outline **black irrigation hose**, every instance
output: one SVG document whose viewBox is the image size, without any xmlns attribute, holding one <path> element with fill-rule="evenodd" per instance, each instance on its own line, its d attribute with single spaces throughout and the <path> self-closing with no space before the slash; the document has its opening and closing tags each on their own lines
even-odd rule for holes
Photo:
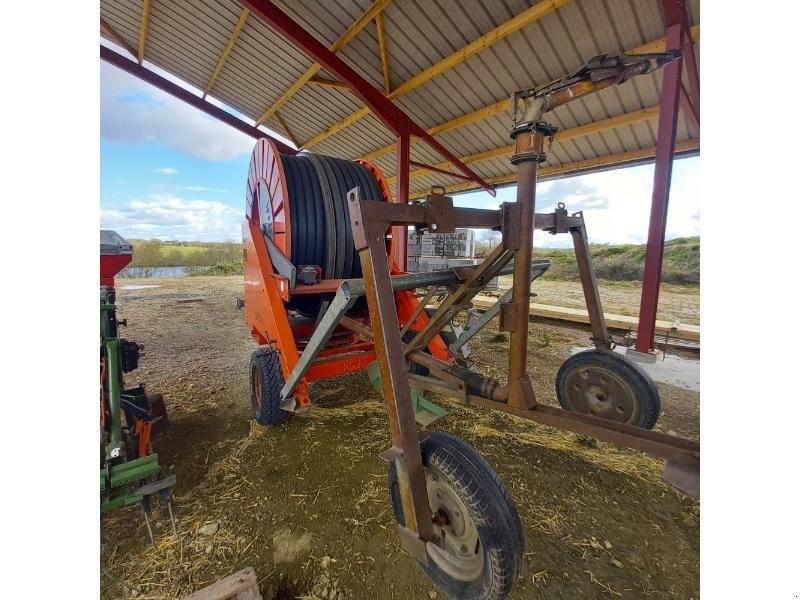
<svg viewBox="0 0 800 600">
<path fill-rule="evenodd" d="M 359 187 L 363 198 L 372 201 L 382 201 L 383 197 L 378 182 L 366 167 L 354 162 L 318 154 L 301 153 L 294 156 L 281 155 L 286 180 L 291 228 L 291 260 L 297 267 L 310 265 L 322 267 L 322 278 L 331 279 L 358 278 L 362 276 L 360 260 L 354 246 L 347 201 L 347 193 L 355 187 Z M 290 307 L 311 315 L 319 309 L 323 297 L 315 295 L 293 298 Z"/>
<path fill-rule="evenodd" d="M 383 201 L 379 184 L 366 167 L 355 162 L 317 154 L 302 153 L 295 156 L 282 155 L 289 199 L 292 240 L 291 259 L 295 265 L 315 265 L 323 268 L 323 277 L 333 279 L 361 277 L 362 273 L 359 259 L 354 247 L 346 196 L 349 190 L 359 186 L 363 198 L 372 201 Z"/>
</svg>

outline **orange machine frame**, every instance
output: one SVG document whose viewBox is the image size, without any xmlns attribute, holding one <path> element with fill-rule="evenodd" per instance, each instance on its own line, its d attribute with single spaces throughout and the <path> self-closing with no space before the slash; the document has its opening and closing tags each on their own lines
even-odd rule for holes
<svg viewBox="0 0 800 600">
<path fill-rule="evenodd" d="M 245 301 L 244 305 L 245 317 L 253 337 L 259 345 L 269 345 L 278 349 L 283 376 L 286 380 L 295 367 L 306 341 L 313 331 L 313 326 L 306 323 L 293 323 L 286 306 L 291 297 L 297 295 L 335 293 L 342 280 L 324 279 L 313 285 L 299 284 L 291 290 L 289 280 L 277 273 L 273 266 L 261 228 L 258 203 L 262 200 L 257 193 L 247 203 L 243 225 L 243 252 Z M 363 370 L 377 358 L 373 343 L 360 338 L 357 334 L 339 325 L 331 339 L 296 387 L 294 393 L 299 410 L 311 406 L 308 382 Z M 290 246 L 290 227 L 291 211 L 285 186 L 272 183 L 270 191 L 274 209 L 277 202 L 283 214 L 281 231 L 276 228 L 276 244 L 286 255 Z M 412 316 L 419 303 L 413 291 L 396 291 L 395 296 L 398 318 L 402 326 Z M 270 160 L 270 170 L 279 173 L 282 181 L 282 168 L 277 148 L 268 140 L 259 140 L 254 156 L 255 160 Z M 398 249 L 395 243 L 406 238 L 394 230 L 386 249 L 393 274 L 401 274 L 397 259 Z M 453 361 L 452 356 L 440 337 L 436 336 L 427 347 L 432 355 L 442 360 Z M 375 165 L 360 160 L 378 180 L 386 202 L 393 202 L 386 180 Z M 420 330 L 429 319 L 423 310 L 412 326 L 412 330 Z M 251 167 L 249 185 L 253 186 L 258 175 Z M 366 314 L 362 321 L 369 327 L 369 318 Z"/>
</svg>

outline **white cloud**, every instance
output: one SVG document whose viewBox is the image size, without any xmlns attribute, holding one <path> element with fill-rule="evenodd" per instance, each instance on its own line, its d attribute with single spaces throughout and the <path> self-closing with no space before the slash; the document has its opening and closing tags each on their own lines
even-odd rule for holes
<svg viewBox="0 0 800 600">
<path fill-rule="evenodd" d="M 154 169 L 154 173 L 155 172 L 166 175 L 175 175 L 179 173 L 177 169 L 169 167 L 164 167 L 160 168 Z"/>
<path fill-rule="evenodd" d="M 199 185 L 193 186 L 188 186 L 184 188 L 188 191 L 201 192 L 208 192 L 219 193 L 230 194 L 229 190 L 218 188 L 212 188 Z"/>
<path fill-rule="evenodd" d="M 111 65 L 103 62 L 101 66 L 101 137 L 113 142 L 135 144 L 154 140 L 194 157 L 214 161 L 223 161 L 249 155 L 254 145 L 253 138 L 215 119 Z"/>
<path fill-rule="evenodd" d="M 242 210 L 214 200 L 194 200 L 186 199 L 167 193 L 151 193 L 146 200 L 134 200 L 127 204 L 100 210 L 101 228 L 114 230 L 124 237 L 184 241 L 241 241 L 241 230 Z"/>
<path fill-rule="evenodd" d="M 552 212 L 558 202 L 563 202 L 569 212 L 583 211 L 590 243 L 623 244 L 627 243 L 642 244 L 646 242 L 652 193 L 654 166 L 651 164 L 538 183 L 536 191 L 536 212 Z M 666 239 L 700 235 L 699 163 L 697 158 L 676 160 L 673 167 L 666 234 Z M 493 198 L 484 192 L 473 192 L 455 196 L 455 205 L 481 208 L 497 208 L 499 202 L 515 201 L 516 186 L 498 189 L 497 197 Z M 535 246 L 543 247 L 572 247 L 571 237 L 564 235 L 552 235 L 537 230 L 534 235 Z"/>
</svg>

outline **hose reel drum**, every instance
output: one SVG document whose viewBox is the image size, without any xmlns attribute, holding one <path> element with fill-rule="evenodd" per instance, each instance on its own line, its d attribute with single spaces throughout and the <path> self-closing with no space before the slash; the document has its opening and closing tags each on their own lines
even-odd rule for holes
<svg viewBox="0 0 800 600">
<path fill-rule="evenodd" d="M 361 264 L 354 248 L 353 237 L 345 195 L 351 189 L 359 187 L 364 198 L 373 201 L 392 201 L 387 182 L 379 170 L 368 161 L 350 161 L 323 155 L 304 152 L 295 155 L 281 154 L 272 142 L 266 139 L 260 139 L 251 155 L 247 191 L 247 211 L 251 219 L 257 218 L 262 233 L 299 269 L 305 266 L 319 268 L 321 279 L 361 278 Z M 393 257 L 393 242 L 389 234 L 387 240 L 387 252 Z"/>
</svg>

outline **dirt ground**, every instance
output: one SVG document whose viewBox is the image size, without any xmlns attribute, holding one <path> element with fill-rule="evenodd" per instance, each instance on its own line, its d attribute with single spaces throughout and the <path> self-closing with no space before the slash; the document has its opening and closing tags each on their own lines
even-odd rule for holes
<svg viewBox="0 0 800 600">
<path fill-rule="evenodd" d="M 251 422 L 247 376 L 250 353 L 256 348 L 234 301 L 242 296 L 242 277 L 195 277 L 176 279 L 126 280 L 119 285 L 158 285 L 152 288 L 119 292 L 120 317 L 129 320 L 123 336 L 147 346 L 138 370 L 128 376 L 127 383 L 147 382 L 149 391 L 164 393 L 172 426 L 153 441 L 161 463 L 177 474 L 176 505 L 180 542 L 171 535 L 165 511 L 158 507 L 153 516 L 156 544 L 150 547 L 140 511 L 135 507 L 104 516 L 102 523 L 101 590 L 102 598 L 177 598 L 249 565 L 255 568 L 264 599 L 369 599 L 442 598 L 399 543 L 389 501 L 386 464 L 377 457 L 390 446 L 384 406 L 363 373 L 313 384 L 314 408 L 306 415 L 267 430 Z M 523 569 L 511 598 L 573 599 L 578 598 L 699 598 L 699 504 L 678 494 L 660 481 L 661 462 L 635 452 L 600 443 L 500 413 L 460 405 L 433 396 L 450 414 L 429 428 L 457 434 L 480 451 L 500 474 L 520 510 L 526 545 Z M 533 326 L 530 362 L 538 401 L 555 405 L 554 377 L 570 346 L 590 344 L 587 329 L 538 321 Z M 663 412 L 658 428 L 697 438 L 699 429 L 699 394 L 659 383 Z M 476 370 L 502 378 L 508 340 L 491 325 L 472 342 Z"/>
</svg>

